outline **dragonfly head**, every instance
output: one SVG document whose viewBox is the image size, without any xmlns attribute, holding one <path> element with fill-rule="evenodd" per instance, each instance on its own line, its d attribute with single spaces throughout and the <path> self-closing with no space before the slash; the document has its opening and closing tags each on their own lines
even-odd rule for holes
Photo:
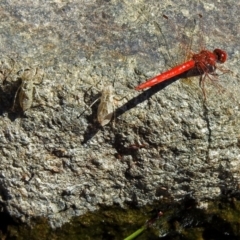
<svg viewBox="0 0 240 240">
<path fill-rule="evenodd" d="M 220 63 L 224 63 L 227 59 L 227 53 L 224 51 L 220 49 L 216 49 L 212 52 L 216 55 L 217 59 L 217 61 Z"/>
</svg>

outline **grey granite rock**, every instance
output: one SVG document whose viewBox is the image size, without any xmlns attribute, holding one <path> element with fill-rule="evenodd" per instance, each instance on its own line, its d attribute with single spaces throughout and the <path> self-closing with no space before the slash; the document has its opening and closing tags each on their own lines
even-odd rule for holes
<svg viewBox="0 0 240 240">
<path fill-rule="evenodd" d="M 53 228 L 58 227 L 72 218 L 97 209 L 102 205 L 107 205 L 133 203 L 140 206 L 164 198 L 171 198 L 178 201 L 189 195 L 200 202 L 220 196 L 222 192 L 228 190 L 239 191 L 240 164 L 239 138 L 240 134 L 239 121 L 238 59 L 239 55 L 239 8 L 234 1 L 223 2 L 180 1 L 81 1 L 1 1 L 0 6 L 1 25 L 0 30 L 1 50 L 0 143 L 1 160 L 0 173 L 0 204 L 13 216 L 27 222 L 33 217 L 46 217 Z M 199 26 L 203 26 L 203 36 L 209 49 L 223 48 L 230 54 L 225 66 L 233 71 L 218 77 L 226 91 L 213 85 L 206 83 L 207 98 L 206 102 L 198 85 L 198 78 L 167 83 L 141 93 L 134 90 L 135 86 L 167 68 L 166 45 L 154 22 L 158 22 L 162 28 L 172 55 L 177 58 L 177 36 L 161 14 L 166 14 L 181 27 L 186 26 L 178 31 L 191 32 L 193 20 L 188 20 L 196 18 Z M 97 104 L 91 105 L 101 94 L 101 90 L 109 84 L 113 84 L 116 95 L 113 102 L 116 109 L 112 122 L 102 128 L 97 121 Z M 37 68 L 45 72 L 42 81 L 36 81 L 33 75 L 33 92 L 32 107 L 22 112 L 20 99 L 16 93 L 21 83 L 20 71 Z M 201 35 L 197 35 L 193 38 L 201 39 L 193 43 L 193 47 L 199 46 L 203 43 Z M 197 13 L 203 14 L 202 25 Z M 16 101 L 12 109 L 15 95 Z"/>
</svg>

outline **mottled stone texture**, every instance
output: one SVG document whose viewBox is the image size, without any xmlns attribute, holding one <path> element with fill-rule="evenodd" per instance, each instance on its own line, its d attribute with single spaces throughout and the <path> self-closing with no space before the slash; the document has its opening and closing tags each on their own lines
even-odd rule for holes
<svg viewBox="0 0 240 240">
<path fill-rule="evenodd" d="M 177 1 L 119 1 L 89 0 L 61 1 L 8 1 L 0 2 L 0 48 L 1 54 L 0 77 L 0 153 L 1 157 L 0 174 L 0 199 L 2 207 L 13 216 L 27 222 L 33 217 L 47 217 L 53 228 L 60 226 L 74 217 L 98 209 L 100 205 L 107 205 L 131 203 L 140 206 L 164 198 L 180 200 L 190 196 L 200 202 L 220 196 L 227 191 L 237 192 L 239 188 L 240 166 L 239 138 L 240 134 L 238 70 L 239 46 L 239 7 L 228 2 L 196 1 Z M 177 61 L 192 34 L 194 18 L 198 19 L 192 47 L 196 51 L 206 43 L 208 49 L 223 48 L 229 53 L 229 59 L 224 67 L 233 70 L 218 77 L 225 90 L 217 85 L 206 84 L 207 98 L 205 102 L 197 78 L 177 81 L 165 84 L 141 93 L 133 90 L 139 83 L 169 67 L 167 48 Z M 113 84 L 116 95 L 113 102 L 116 109 L 112 122 L 101 128 L 97 121 L 97 108 L 99 101 L 90 106 L 100 95 L 105 86 Z M 27 69 L 38 69 L 45 72 L 42 81 L 35 81 L 33 75 L 33 99 L 31 108 L 23 112 L 19 100 L 21 73 Z M 162 17 L 163 12 L 182 28 L 177 29 Z M 158 22 L 162 28 L 166 42 L 153 22 Z M 201 13 L 203 17 L 201 22 L 197 13 Z M 188 38 L 176 32 L 185 32 Z"/>
</svg>

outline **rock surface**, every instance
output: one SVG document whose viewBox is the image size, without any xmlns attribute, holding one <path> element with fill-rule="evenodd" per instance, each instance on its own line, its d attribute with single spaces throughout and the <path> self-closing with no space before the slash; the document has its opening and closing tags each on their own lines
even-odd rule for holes
<svg viewBox="0 0 240 240">
<path fill-rule="evenodd" d="M 239 137 L 240 133 L 239 98 L 237 64 L 239 53 L 239 7 L 222 2 L 206 4 L 199 1 L 181 1 L 181 5 L 176 1 L 164 1 L 160 4 L 155 1 L 86 1 L 1 1 L 1 20 L 0 36 L 1 41 L 0 136 L 1 165 L 0 170 L 0 197 L 2 207 L 12 216 L 27 222 L 33 217 L 46 217 L 53 228 L 59 227 L 73 217 L 98 209 L 100 205 L 107 205 L 132 203 L 140 206 L 164 198 L 180 200 L 189 195 L 199 201 L 216 198 L 226 191 L 239 191 L 240 163 Z M 176 57 L 176 34 L 171 30 L 167 32 L 165 26 L 171 27 L 162 16 L 163 12 L 184 28 L 179 29 L 187 34 L 192 28 L 190 19 L 196 18 L 199 11 L 203 16 L 203 21 L 199 21 L 205 32 L 204 36 L 208 49 L 221 48 L 229 52 L 229 61 L 224 65 L 232 71 L 218 77 L 226 91 L 206 83 L 207 99 L 204 100 L 197 78 L 167 83 L 141 93 L 133 90 L 139 83 L 167 68 L 165 44 L 154 23 L 155 20 L 161 25 L 170 48 L 170 53 Z M 113 84 L 116 96 L 112 100 L 116 110 L 112 122 L 103 127 L 97 122 L 97 104 L 90 105 L 101 95 L 101 91 L 109 84 Z M 30 81 L 34 85 L 32 105 L 25 113 L 21 109 L 21 99 L 18 95 L 24 89 L 19 87 L 22 81 L 21 74 L 28 69 L 36 69 L 45 73 L 40 82 L 34 74 Z M 193 43 L 193 48 L 202 44 L 202 37 L 198 35 L 199 42 Z"/>
</svg>

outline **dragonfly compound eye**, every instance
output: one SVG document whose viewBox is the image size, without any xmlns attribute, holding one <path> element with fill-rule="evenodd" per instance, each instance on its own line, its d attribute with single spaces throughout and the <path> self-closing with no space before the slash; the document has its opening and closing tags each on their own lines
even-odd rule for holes
<svg viewBox="0 0 240 240">
<path fill-rule="evenodd" d="M 215 49 L 213 52 L 217 57 L 218 62 L 223 63 L 227 60 L 227 53 L 224 51 L 220 49 Z"/>
</svg>

